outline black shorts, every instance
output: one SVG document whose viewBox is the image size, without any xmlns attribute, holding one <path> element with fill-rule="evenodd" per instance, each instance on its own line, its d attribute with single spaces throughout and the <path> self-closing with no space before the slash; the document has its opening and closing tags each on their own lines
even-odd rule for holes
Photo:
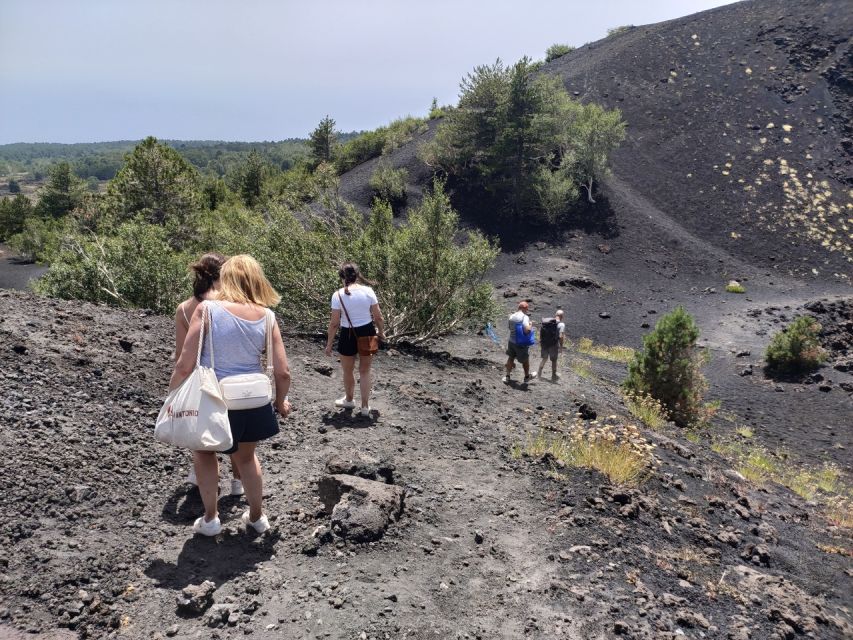
<svg viewBox="0 0 853 640">
<path fill-rule="evenodd" d="M 338 343 L 337 350 L 340 355 L 347 356 L 354 356 L 358 354 L 357 343 L 357 337 L 377 335 L 374 323 L 370 323 L 354 328 L 355 336 L 349 327 L 341 327 L 338 336 Z"/>
<path fill-rule="evenodd" d="M 271 403 L 258 408 L 239 410 L 229 410 L 228 415 L 234 444 L 232 448 L 221 453 L 229 454 L 236 452 L 240 442 L 255 442 L 267 439 L 279 433 L 278 420 Z"/>
<path fill-rule="evenodd" d="M 511 358 L 516 359 L 522 364 L 523 364 L 529 361 L 529 345 L 518 345 L 512 342 L 508 342 L 506 351 L 506 355 Z"/>
</svg>

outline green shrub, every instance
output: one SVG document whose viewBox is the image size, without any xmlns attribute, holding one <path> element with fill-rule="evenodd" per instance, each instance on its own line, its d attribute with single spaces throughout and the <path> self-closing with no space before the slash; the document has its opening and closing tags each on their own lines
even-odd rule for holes
<svg viewBox="0 0 853 640">
<path fill-rule="evenodd" d="M 737 280 L 730 280 L 725 287 L 725 291 L 729 293 L 744 294 L 746 291 L 745 287 Z"/>
<path fill-rule="evenodd" d="M 272 211 L 272 222 L 254 249 L 270 280 L 280 291 L 287 292 L 287 301 L 280 309 L 282 316 L 304 329 L 321 328 L 328 319 L 329 297 L 339 284 L 336 268 L 347 258 L 360 264 L 364 275 L 374 281 L 386 320 L 386 334 L 390 342 L 404 340 L 417 343 L 458 329 L 480 326 L 497 314 L 491 285 L 484 278 L 494 263 L 499 249 L 478 233 L 472 231 L 461 237 L 457 214 L 452 208 L 441 183 L 437 183 L 432 193 L 427 193 L 420 206 L 409 212 L 407 222 L 399 227 L 393 224 L 390 204 L 376 200 L 370 218 L 365 224 L 362 215 L 352 210 L 336 220 L 313 218 L 305 226 L 286 210 Z"/>
<path fill-rule="evenodd" d="M 699 331 L 693 319 L 681 306 L 660 319 L 652 332 L 644 336 L 642 349 L 629 364 L 628 376 L 623 385 L 626 391 L 639 395 L 648 395 L 659 401 L 668 412 L 672 420 L 679 426 L 687 426 L 700 420 L 703 412 L 702 395 L 707 385 L 699 369 L 706 359 L 699 355 L 696 347 Z"/>
<path fill-rule="evenodd" d="M 4 198 L 0 199 L 0 240 L 5 240 L 22 231 L 26 220 L 34 214 L 34 208 L 30 199 L 23 195 L 19 194 L 13 198 Z"/>
<path fill-rule="evenodd" d="M 567 54 L 575 50 L 575 47 L 567 44 L 552 44 L 546 51 L 546 56 L 545 61 L 549 62 L 557 58 Z"/>
<path fill-rule="evenodd" d="M 429 119 L 438 119 L 444 117 L 447 113 L 453 109 L 453 107 L 448 105 L 440 106 L 438 104 L 437 98 L 433 98 L 430 108 L 429 113 Z"/>
<path fill-rule="evenodd" d="M 826 353 L 819 343 L 819 335 L 822 327 L 815 319 L 809 316 L 798 316 L 788 327 L 774 335 L 766 351 L 766 359 L 767 367 L 771 372 L 790 373 L 810 370 L 818 367 L 826 358 Z"/>
<path fill-rule="evenodd" d="M 383 240 L 359 246 L 358 256 L 366 264 L 382 262 L 383 252 L 387 252 L 385 273 L 376 274 L 380 282 L 380 298 L 387 311 L 387 334 L 392 341 L 402 339 L 419 342 L 460 329 L 481 326 L 498 315 L 492 285 L 486 281 L 485 274 L 493 267 L 499 248 L 477 231 L 460 232 L 458 214 L 452 207 L 442 182 L 436 181 L 419 206 L 408 213 L 407 224 L 397 228 L 391 225 L 387 209 L 372 218 L 364 236 Z"/>
<path fill-rule="evenodd" d="M 335 151 L 335 164 L 339 173 L 343 173 L 368 160 L 390 152 L 410 141 L 415 134 L 426 130 L 426 121 L 422 118 L 408 117 L 396 120 L 388 125 L 362 134 L 337 147 Z"/>
<path fill-rule="evenodd" d="M 607 35 L 608 37 L 621 34 L 629 31 L 635 28 L 635 26 L 630 24 L 626 25 L 622 25 L 615 27 L 607 29 Z"/>
<path fill-rule="evenodd" d="M 386 164 L 381 162 L 371 176 L 369 183 L 375 197 L 390 204 L 392 208 L 395 212 L 405 204 L 407 196 L 406 187 L 406 181 L 409 173 L 403 168 L 396 169 Z"/>
<path fill-rule="evenodd" d="M 26 219 L 20 232 L 9 238 L 8 244 L 19 253 L 27 258 L 40 263 L 48 263 L 59 253 L 62 242 L 65 236 L 76 228 L 75 222 L 69 217 L 56 219 L 34 216 Z"/>
<path fill-rule="evenodd" d="M 113 236 L 72 234 L 63 240 L 62 247 L 52 262 L 49 271 L 35 283 L 35 290 L 43 294 L 68 299 L 78 299 L 115 305 L 149 308 L 164 314 L 171 314 L 177 305 L 188 293 L 187 265 L 191 256 L 171 250 L 168 241 L 168 232 L 161 226 L 136 221 L 122 224 Z"/>
<path fill-rule="evenodd" d="M 8 189 L 11 194 L 18 194 L 21 192 L 21 188 L 19 182 L 11 178 L 8 182 Z"/>
</svg>

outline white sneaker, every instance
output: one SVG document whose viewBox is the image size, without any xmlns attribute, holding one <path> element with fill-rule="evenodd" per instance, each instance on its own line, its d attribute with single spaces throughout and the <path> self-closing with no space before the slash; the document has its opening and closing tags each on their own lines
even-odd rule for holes
<svg viewBox="0 0 853 640">
<path fill-rule="evenodd" d="M 230 496 L 239 496 L 244 495 L 245 491 L 241 480 L 236 478 L 231 480 L 231 491 Z"/>
<path fill-rule="evenodd" d="M 369 407 L 361 407 L 360 410 L 360 415 L 363 417 L 370 417 L 370 414 L 372 409 Z"/>
<path fill-rule="evenodd" d="M 194 467 L 191 467 L 186 479 L 186 482 L 195 486 L 198 485 L 196 473 Z"/>
<path fill-rule="evenodd" d="M 524 377 L 524 382 L 527 383 L 533 380 L 537 377 L 537 372 L 533 372 L 529 375 Z"/>
<path fill-rule="evenodd" d="M 511 380 L 510 376 L 507 374 L 502 377 L 501 380 L 505 384 L 510 382 Z"/>
<path fill-rule="evenodd" d="M 209 522 L 205 520 L 204 515 L 195 521 L 193 527 L 193 532 L 206 536 L 216 536 L 221 532 L 222 528 L 220 520 L 218 516 Z"/>
<path fill-rule="evenodd" d="M 336 400 L 334 404 L 336 408 L 343 408 L 350 409 L 355 408 L 355 404 L 354 400 L 347 400 L 345 396 Z"/>
<path fill-rule="evenodd" d="M 250 519 L 249 510 L 246 510 L 241 517 L 241 521 L 248 527 L 252 527 L 257 533 L 263 533 L 269 529 L 271 525 L 266 515 L 264 513 L 256 522 L 251 522 Z"/>
</svg>

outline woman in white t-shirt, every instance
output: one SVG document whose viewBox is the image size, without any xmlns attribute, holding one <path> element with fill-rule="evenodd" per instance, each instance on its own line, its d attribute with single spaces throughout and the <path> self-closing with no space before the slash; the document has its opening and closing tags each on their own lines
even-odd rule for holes
<svg viewBox="0 0 853 640">
<path fill-rule="evenodd" d="M 384 321 L 375 292 L 361 276 L 357 265 L 349 261 L 341 266 L 339 274 L 344 286 L 333 294 L 331 300 L 331 314 L 325 351 L 326 355 L 331 356 L 335 335 L 340 327 L 338 338 L 338 350 L 343 373 L 345 396 L 335 401 L 335 406 L 341 408 L 354 409 L 355 378 L 354 374 L 355 358 L 358 354 L 357 337 L 378 335 L 380 340 L 384 341 Z M 361 398 L 360 414 L 365 417 L 370 415 L 369 401 L 371 389 L 371 365 L 373 356 L 359 356 L 359 379 Z"/>
</svg>

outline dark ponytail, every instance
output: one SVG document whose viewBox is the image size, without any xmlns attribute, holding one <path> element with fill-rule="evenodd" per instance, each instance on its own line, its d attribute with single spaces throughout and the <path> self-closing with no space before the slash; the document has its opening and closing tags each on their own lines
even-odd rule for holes
<svg viewBox="0 0 853 640">
<path fill-rule="evenodd" d="M 356 263 L 352 262 L 346 262 L 339 268 L 339 276 L 344 284 L 344 292 L 346 295 L 350 295 L 349 286 L 357 282 L 363 284 L 372 285 L 373 283 L 367 280 L 362 276 Z"/>
<path fill-rule="evenodd" d="M 225 256 L 215 252 L 211 252 L 203 255 L 194 263 L 189 266 L 193 272 L 193 296 L 200 301 L 204 298 L 203 297 L 212 287 L 215 281 L 219 280 L 220 270 L 222 265 L 226 260 Z"/>
</svg>

